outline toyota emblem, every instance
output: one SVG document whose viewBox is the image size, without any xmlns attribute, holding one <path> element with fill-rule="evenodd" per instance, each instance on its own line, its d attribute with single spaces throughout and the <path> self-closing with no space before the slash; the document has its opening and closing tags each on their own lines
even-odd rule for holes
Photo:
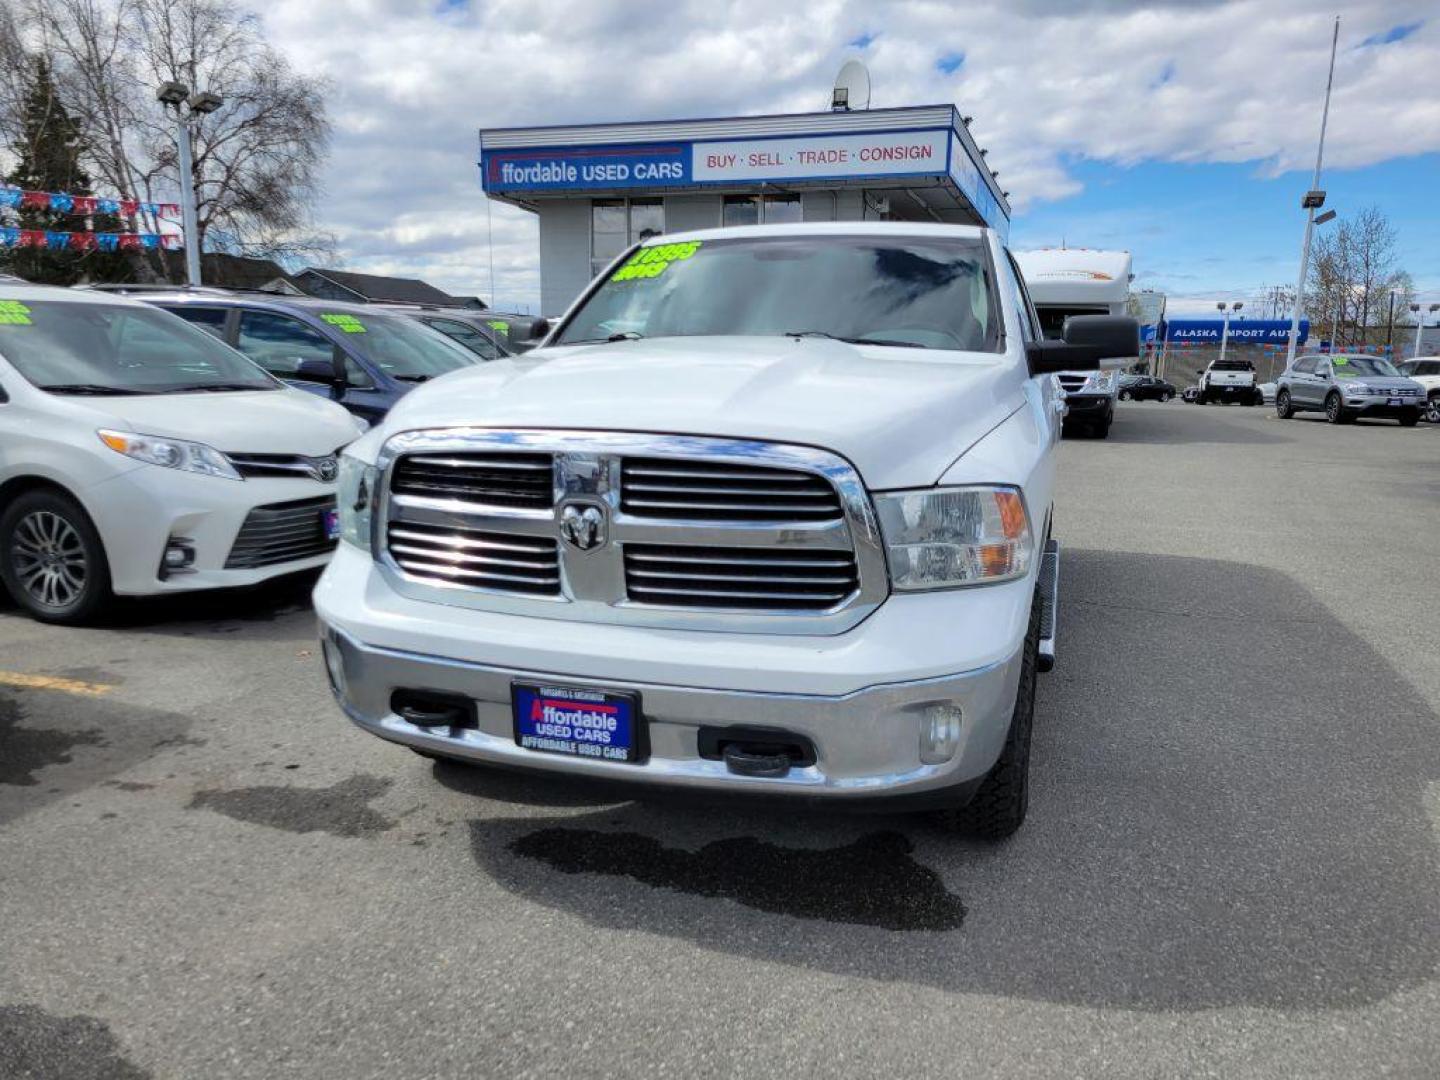
<svg viewBox="0 0 1440 1080">
<path fill-rule="evenodd" d="M 315 472 L 318 479 L 323 482 L 332 482 L 338 477 L 338 465 L 335 457 L 326 457 L 315 462 Z"/>
<path fill-rule="evenodd" d="M 561 536 L 571 546 L 583 552 L 595 551 L 606 544 L 606 518 L 603 509 L 598 506 L 570 504 L 563 508 L 559 524 Z"/>
</svg>

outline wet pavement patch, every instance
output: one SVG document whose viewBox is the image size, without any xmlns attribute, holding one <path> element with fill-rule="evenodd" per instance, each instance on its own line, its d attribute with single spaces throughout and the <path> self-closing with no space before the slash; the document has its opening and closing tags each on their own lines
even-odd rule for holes
<svg viewBox="0 0 1440 1080">
<path fill-rule="evenodd" d="M 396 823 L 373 810 L 367 803 L 387 792 L 392 780 L 363 775 L 356 775 L 327 788 L 307 788 L 284 786 L 258 786 L 229 790 L 206 790 L 195 793 L 187 807 L 211 809 L 237 820 L 302 833 L 321 831 L 342 837 L 363 837 L 390 830 Z"/>
<path fill-rule="evenodd" d="M 103 745 L 104 741 L 99 730 L 65 731 L 21 727 L 19 722 L 25 716 L 19 706 L 8 697 L 0 697 L 0 784 L 27 786 L 38 783 L 34 772 L 51 765 L 69 763 L 72 759 L 70 751 L 76 746 Z"/>
<path fill-rule="evenodd" d="M 529 833 L 509 843 L 510 851 L 568 874 L 586 873 L 627 877 L 652 886 L 705 897 L 723 898 L 769 913 L 897 930 L 952 930 L 961 926 L 966 911 L 960 899 L 946 889 L 938 873 L 912 859 L 913 843 L 894 831 L 870 834 L 844 846 L 825 849 L 787 848 L 749 837 L 714 841 L 693 852 L 664 846 L 657 840 L 640 834 L 554 827 Z M 472 843 L 481 844 L 480 822 L 472 823 Z"/>
<path fill-rule="evenodd" d="M 121 1055 L 118 1042 L 106 1023 L 96 1018 L 80 1015 L 59 1018 L 33 1005 L 0 1005 L 0 1077 L 17 1078 L 31 1077 L 64 1080 L 147 1080 L 153 1074 L 132 1064 Z"/>
</svg>

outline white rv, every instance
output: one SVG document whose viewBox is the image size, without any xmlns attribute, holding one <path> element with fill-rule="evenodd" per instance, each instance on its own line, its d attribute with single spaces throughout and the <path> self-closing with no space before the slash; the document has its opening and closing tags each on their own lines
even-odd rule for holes
<svg viewBox="0 0 1440 1080">
<path fill-rule="evenodd" d="M 1123 251 L 1104 251 L 1080 248 L 1049 248 L 1014 252 L 1046 337 L 1060 339 L 1066 317 L 1074 315 L 1124 315 L 1131 278 L 1131 254 Z M 1059 376 L 1067 402 L 1066 431 L 1083 428 L 1096 437 L 1105 438 L 1112 423 L 1119 382 L 1119 370 L 1063 372 Z"/>
</svg>

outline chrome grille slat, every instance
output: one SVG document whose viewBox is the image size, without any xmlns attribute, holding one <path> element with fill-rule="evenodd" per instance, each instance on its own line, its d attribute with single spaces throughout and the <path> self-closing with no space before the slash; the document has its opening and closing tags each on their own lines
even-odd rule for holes
<svg viewBox="0 0 1440 1080">
<path fill-rule="evenodd" d="M 745 549 L 695 546 L 627 544 L 623 553 L 627 596 L 633 602 L 677 607 L 824 610 L 840 605 L 859 588 L 858 571 L 852 554 L 845 552 L 777 552 L 772 549 Z"/>
<path fill-rule="evenodd" d="M 511 558 L 493 555 L 478 555 L 459 550 L 438 548 L 392 543 L 390 549 L 394 553 L 442 560 L 460 565 L 493 565 L 499 567 L 545 569 L 553 569 L 556 563 L 550 562 Z"/>
<path fill-rule="evenodd" d="M 389 555 L 402 570 L 418 579 L 529 596 L 558 596 L 560 588 L 559 546 L 555 539 L 486 532 L 452 524 L 406 521 L 392 522 L 387 538 Z"/>
<path fill-rule="evenodd" d="M 838 556 L 832 559 L 813 558 L 797 559 L 766 558 L 758 552 L 755 557 L 731 558 L 711 554 L 709 549 L 697 549 L 695 554 L 678 553 L 665 555 L 658 555 L 643 551 L 627 551 L 627 557 L 636 562 L 692 563 L 709 565 L 722 564 L 732 564 L 748 566 L 802 566 L 831 569 L 847 567 L 853 562 L 848 556 Z"/>
<path fill-rule="evenodd" d="M 539 509 L 552 507 L 554 499 L 553 455 L 526 453 L 477 453 L 449 455 L 408 455 L 397 460 L 391 479 L 391 489 L 395 494 L 452 500 L 467 504 Z"/>
<path fill-rule="evenodd" d="M 480 539 L 484 534 L 469 535 L 458 529 L 445 543 L 458 548 L 535 553 L 554 549 L 554 544 L 543 539 L 507 534 L 504 540 Z M 433 534 L 402 526 L 390 528 L 390 537 L 394 539 L 426 541 L 435 539 Z"/>
<path fill-rule="evenodd" d="M 621 462 L 621 511 L 640 518 L 692 520 L 724 520 L 767 522 L 838 520 L 844 515 L 836 490 L 823 476 L 802 471 L 724 462 L 670 462 L 662 460 L 626 457 Z"/>
</svg>

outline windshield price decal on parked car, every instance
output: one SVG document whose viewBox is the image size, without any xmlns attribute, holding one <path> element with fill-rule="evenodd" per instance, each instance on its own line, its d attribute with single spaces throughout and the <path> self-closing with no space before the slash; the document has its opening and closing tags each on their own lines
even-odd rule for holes
<svg viewBox="0 0 1440 1080">
<path fill-rule="evenodd" d="M 654 277 L 664 272 L 672 262 L 687 260 L 702 246 L 702 242 L 685 242 L 659 245 L 641 249 L 609 279 L 615 281 Z"/>
<path fill-rule="evenodd" d="M 366 328 L 355 315 L 344 314 L 323 314 L 322 319 L 327 323 L 336 327 L 346 333 L 366 333 Z"/>
<path fill-rule="evenodd" d="M 29 308 L 18 301 L 0 301 L 0 325 L 32 325 Z"/>
<path fill-rule="evenodd" d="M 502 320 L 490 320 L 486 324 L 491 329 L 501 333 L 508 333 L 510 329 L 510 324 Z"/>
</svg>

